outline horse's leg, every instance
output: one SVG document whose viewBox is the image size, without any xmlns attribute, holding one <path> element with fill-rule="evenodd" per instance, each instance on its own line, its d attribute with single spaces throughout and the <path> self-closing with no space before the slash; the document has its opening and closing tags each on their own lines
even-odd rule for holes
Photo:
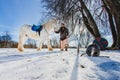
<svg viewBox="0 0 120 80">
<path fill-rule="evenodd" d="M 37 46 L 37 51 L 41 50 L 42 48 L 42 42 L 41 44 L 39 44 L 38 48 Z"/>
<path fill-rule="evenodd" d="M 39 39 L 38 44 L 39 44 L 37 48 L 38 51 L 42 49 L 42 41 L 40 40 Z"/>
<path fill-rule="evenodd" d="M 52 51 L 53 49 L 50 42 L 50 39 L 47 39 L 47 44 L 48 50 Z"/>
<path fill-rule="evenodd" d="M 19 51 L 23 51 L 24 49 L 23 44 L 24 46 L 25 41 L 29 38 L 28 37 L 27 35 L 24 35 L 19 37 L 18 49 Z"/>
</svg>

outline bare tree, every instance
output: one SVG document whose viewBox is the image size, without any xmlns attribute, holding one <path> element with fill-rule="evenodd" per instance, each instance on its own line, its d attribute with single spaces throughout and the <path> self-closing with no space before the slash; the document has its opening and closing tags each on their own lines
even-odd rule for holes
<svg viewBox="0 0 120 80">
<path fill-rule="evenodd" d="M 112 33 L 113 41 L 113 43 L 111 47 L 113 48 L 116 47 L 117 41 L 116 43 L 117 39 L 117 35 L 114 23 L 113 17 L 111 13 L 109 8 L 107 6 L 104 0 L 102 0 L 102 1 L 104 5 L 104 7 L 108 15 L 109 19 L 110 28 Z"/>
<path fill-rule="evenodd" d="M 83 10 L 82 11 L 83 14 L 84 14 L 84 17 L 85 17 L 85 14 L 86 14 L 86 19 L 88 22 L 87 22 L 87 27 L 90 27 L 93 33 L 92 33 L 94 37 L 97 38 L 97 37 L 101 37 L 100 33 L 99 32 L 99 31 L 96 23 L 95 20 L 93 19 L 93 16 L 91 14 L 89 10 L 83 1 L 83 0 L 79 0 L 80 3 L 81 5 L 81 7 Z M 89 31 L 90 31 L 90 28 Z M 84 14 L 84 13 L 86 13 Z M 89 25 L 89 26 L 88 25 Z"/>
<path fill-rule="evenodd" d="M 47 3 L 47 8 L 51 10 L 52 13 L 53 11 L 53 13 L 58 15 L 65 21 L 70 19 L 71 18 L 72 18 L 72 22 L 71 20 L 72 24 L 74 20 L 73 21 L 74 15 L 72 15 L 82 10 L 79 9 L 82 8 L 83 10 L 84 16 L 85 14 L 88 21 L 88 25 L 90 25 L 86 27 L 90 27 L 93 32 L 94 33 L 92 33 L 95 38 L 100 37 L 102 36 L 100 34 L 98 28 L 95 21 L 94 20 L 90 12 L 86 6 L 83 0 L 45 0 L 43 1 Z M 72 26 L 72 29 L 74 29 L 74 26 Z"/>
<path fill-rule="evenodd" d="M 2 46 L 0 47 L 8 47 L 8 43 L 12 40 L 12 38 L 9 32 L 10 31 L 5 31 L 3 35 L 1 37 L 0 41 L 2 42 Z M 9 44 L 9 46 L 10 46 L 10 45 Z"/>
<path fill-rule="evenodd" d="M 109 21 L 111 28 L 113 39 L 113 43 L 112 47 L 114 47 L 118 49 L 120 49 L 120 1 L 118 0 L 102 0 L 103 3 L 107 12 L 109 17 Z"/>
</svg>

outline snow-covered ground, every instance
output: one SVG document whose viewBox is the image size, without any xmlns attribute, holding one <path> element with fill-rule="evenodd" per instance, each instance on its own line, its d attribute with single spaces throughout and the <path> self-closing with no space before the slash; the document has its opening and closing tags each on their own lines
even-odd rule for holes
<svg viewBox="0 0 120 80">
<path fill-rule="evenodd" d="M 120 51 L 103 51 L 101 52 L 101 56 L 109 56 L 109 58 L 105 57 L 90 57 L 77 55 L 76 50 L 77 49 L 69 49 L 69 51 L 68 52 L 64 51 L 62 52 L 58 50 L 60 49 L 54 49 L 53 51 L 49 51 L 46 49 L 42 49 L 41 51 L 37 51 L 34 49 L 25 49 L 25 51 L 24 52 L 20 52 L 16 49 L 2 49 L 1 47 L 0 52 L 0 80 L 120 80 Z M 81 48 L 80 53 L 84 53 L 86 49 L 82 49 Z"/>
</svg>

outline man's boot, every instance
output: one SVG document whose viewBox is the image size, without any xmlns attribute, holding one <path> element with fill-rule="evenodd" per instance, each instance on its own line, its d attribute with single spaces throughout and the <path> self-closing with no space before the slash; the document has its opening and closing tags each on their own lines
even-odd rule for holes
<svg viewBox="0 0 120 80">
<path fill-rule="evenodd" d="M 60 50 L 63 51 L 63 49 Z"/>
</svg>

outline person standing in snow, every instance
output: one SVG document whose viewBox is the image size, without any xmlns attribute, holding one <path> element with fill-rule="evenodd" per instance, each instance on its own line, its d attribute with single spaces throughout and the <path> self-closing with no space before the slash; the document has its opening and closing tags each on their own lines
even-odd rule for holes
<svg viewBox="0 0 120 80">
<path fill-rule="evenodd" d="M 65 51 L 67 51 L 68 45 L 68 38 L 69 32 L 67 28 L 65 27 L 64 23 L 61 23 L 61 26 L 58 30 L 54 29 L 55 33 L 60 33 L 60 45 L 61 51 L 63 51 L 65 47 Z"/>
</svg>

